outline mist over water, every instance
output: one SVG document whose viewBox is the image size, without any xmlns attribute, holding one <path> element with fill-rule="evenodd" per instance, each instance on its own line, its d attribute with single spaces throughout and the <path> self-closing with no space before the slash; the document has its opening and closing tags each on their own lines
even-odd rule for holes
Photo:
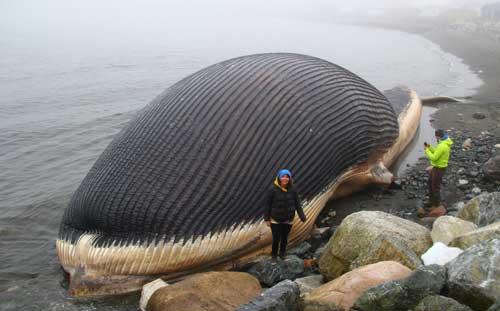
<svg viewBox="0 0 500 311">
<path fill-rule="evenodd" d="M 322 58 L 347 68 L 382 90 L 398 85 L 407 85 L 423 96 L 434 95 L 468 96 L 482 82 L 457 58 L 440 50 L 438 46 L 418 36 L 400 32 L 336 24 L 336 7 L 326 1 L 308 2 L 300 1 L 267 3 L 259 2 L 232 4 L 227 1 L 189 1 L 185 2 L 141 1 L 0 1 L 0 294 L 0 310 L 137 310 L 137 297 L 133 295 L 127 298 L 84 301 L 69 299 L 60 283 L 63 279 L 55 253 L 55 241 L 62 214 L 71 196 L 91 166 L 113 137 L 143 107 L 166 88 L 182 78 L 207 66 L 226 59 L 254 53 L 281 52 L 302 53 Z"/>
</svg>

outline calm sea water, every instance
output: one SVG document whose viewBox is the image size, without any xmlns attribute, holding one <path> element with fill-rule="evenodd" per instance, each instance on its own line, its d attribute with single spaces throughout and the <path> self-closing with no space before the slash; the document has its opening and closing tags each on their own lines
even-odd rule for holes
<svg viewBox="0 0 500 311">
<path fill-rule="evenodd" d="M 167 87 L 187 75 L 219 61 L 247 54 L 267 52 L 296 52 L 320 57 L 345 67 L 364 78 L 381 90 L 402 84 L 413 88 L 421 95 L 442 95 L 469 96 L 481 82 L 459 59 L 440 50 L 438 46 L 420 37 L 402 32 L 338 25 L 331 21 L 267 16 L 226 15 L 223 19 L 196 16 L 192 19 L 164 11 L 167 18 L 161 19 L 162 12 L 156 12 L 150 22 L 143 15 L 137 23 L 130 17 L 122 21 L 118 13 L 90 15 L 92 7 L 77 8 L 59 15 L 48 9 L 38 14 L 23 7 L 3 3 L 0 36 L 0 310 L 137 310 L 138 295 L 98 300 L 78 300 L 67 297 L 63 284 L 63 277 L 55 253 L 55 241 L 62 214 L 72 194 L 96 159 L 113 137 L 146 104 Z"/>
</svg>

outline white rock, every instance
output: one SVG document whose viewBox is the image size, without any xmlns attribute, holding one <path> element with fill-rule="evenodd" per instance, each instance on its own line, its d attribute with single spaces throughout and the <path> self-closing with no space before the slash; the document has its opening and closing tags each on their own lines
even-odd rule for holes
<svg viewBox="0 0 500 311">
<path fill-rule="evenodd" d="M 469 182 L 467 180 L 463 179 L 459 179 L 458 184 L 461 185 L 467 185 Z"/>
<path fill-rule="evenodd" d="M 165 282 L 161 279 L 157 279 L 143 286 L 140 301 L 140 308 L 142 311 L 146 311 L 147 304 L 152 295 L 159 289 L 169 285 L 169 284 Z"/>
<path fill-rule="evenodd" d="M 327 232 L 329 229 L 330 231 L 330 227 L 318 227 L 313 230 L 313 235 L 318 235 L 320 236 Z"/>
<path fill-rule="evenodd" d="M 464 142 L 462 146 L 463 149 L 468 150 L 472 148 L 472 140 L 469 138 L 467 138 Z"/>
<path fill-rule="evenodd" d="M 472 192 L 474 195 L 478 195 L 481 194 L 482 190 L 478 187 L 474 187 L 472 190 Z"/>
<path fill-rule="evenodd" d="M 449 247 L 444 244 L 440 242 L 436 242 L 433 246 L 426 251 L 421 257 L 425 265 L 437 264 L 442 266 L 456 258 L 456 257 L 463 252 L 460 248 L 453 247 Z"/>
<path fill-rule="evenodd" d="M 495 144 L 494 147 L 500 149 L 500 144 Z"/>
</svg>

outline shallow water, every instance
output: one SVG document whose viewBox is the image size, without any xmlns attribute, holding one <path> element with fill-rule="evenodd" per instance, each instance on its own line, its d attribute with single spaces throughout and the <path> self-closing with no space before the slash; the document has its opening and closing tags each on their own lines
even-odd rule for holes
<svg viewBox="0 0 500 311">
<path fill-rule="evenodd" d="M 415 89 L 421 95 L 435 95 L 466 96 L 472 94 L 481 81 L 459 59 L 442 51 L 435 45 L 421 37 L 401 32 L 340 25 L 320 20 L 316 21 L 268 16 L 240 16 L 215 21 L 199 16 L 195 25 L 177 16 L 149 26 L 121 23 L 115 27 L 106 27 L 89 35 L 84 26 L 94 21 L 84 21 L 77 27 L 69 22 L 70 18 L 55 20 L 39 20 L 21 28 L 22 19 L 3 19 L 0 34 L 0 186 L 0 310 L 137 310 L 138 295 L 96 300 L 78 300 L 67 297 L 63 284 L 64 279 L 55 254 L 55 241 L 62 213 L 72 194 L 96 159 L 112 138 L 142 107 L 167 87 L 187 75 L 221 60 L 247 54 L 266 52 L 291 52 L 307 54 L 326 59 L 347 68 L 381 89 L 403 84 Z M 399 167 L 403 167 L 418 157 L 421 138 L 414 141 L 415 149 Z M 432 131 L 425 120 L 420 137 L 426 141 Z M 64 31 L 53 31 L 61 20 L 68 29 Z M 42 25 L 48 29 L 47 33 L 38 31 Z M 13 4 L 11 10 L 22 10 Z M 431 110 L 425 110 L 426 119 Z"/>
</svg>

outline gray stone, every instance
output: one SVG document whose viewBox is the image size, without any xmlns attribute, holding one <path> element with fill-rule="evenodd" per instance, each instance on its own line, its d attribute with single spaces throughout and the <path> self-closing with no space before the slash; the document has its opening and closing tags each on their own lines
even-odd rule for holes
<svg viewBox="0 0 500 311">
<path fill-rule="evenodd" d="M 474 187 L 472 190 L 472 192 L 474 195 L 478 195 L 481 194 L 482 190 L 478 187 Z"/>
<path fill-rule="evenodd" d="M 484 241 L 491 239 L 500 239 L 500 221 L 494 223 L 489 225 L 457 236 L 450 242 L 450 246 L 458 247 L 462 249 L 466 249 L 473 245 L 478 244 Z"/>
<path fill-rule="evenodd" d="M 314 259 L 319 260 L 319 259 L 325 250 L 325 246 L 324 246 L 317 248 L 314 254 Z"/>
<path fill-rule="evenodd" d="M 500 181 L 500 155 L 498 155 L 494 157 L 489 159 L 483 166 L 483 171 L 486 179 L 492 180 L 495 181 Z"/>
<path fill-rule="evenodd" d="M 322 275 L 316 274 L 318 275 L 312 275 L 305 277 L 296 279 L 294 282 L 298 285 L 300 290 L 300 294 L 303 295 L 311 290 L 320 286 L 323 284 L 324 279 Z"/>
<path fill-rule="evenodd" d="M 493 305 L 490 308 L 489 307 L 487 311 L 500 311 L 500 300 L 498 301 Z"/>
<path fill-rule="evenodd" d="M 312 246 L 311 245 L 310 243 L 306 242 L 302 242 L 302 243 L 291 249 L 287 251 L 287 254 L 290 255 L 302 256 L 310 250 Z"/>
<path fill-rule="evenodd" d="M 312 234 L 315 236 L 321 237 L 329 233 L 330 229 L 330 227 L 319 227 L 314 229 Z"/>
<path fill-rule="evenodd" d="M 493 239 L 473 246 L 469 248 L 452 261 L 447 264 L 448 272 L 448 279 L 447 279 L 449 294 L 448 296 L 470 307 L 475 310 L 485 310 L 491 306 L 500 295 L 500 239 Z"/>
<path fill-rule="evenodd" d="M 480 112 L 476 112 L 473 114 L 473 118 L 478 119 L 485 119 L 486 117 L 486 115 L 484 113 Z"/>
<path fill-rule="evenodd" d="M 458 202 L 454 204 L 449 208 L 448 207 L 448 211 L 458 211 L 462 209 L 464 207 L 465 203 L 463 202 Z"/>
<path fill-rule="evenodd" d="M 239 307 L 236 311 L 295 311 L 299 310 L 299 299 L 300 295 L 299 286 L 295 283 L 289 280 L 284 280 L 273 287 L 268 289 L 250 302 Z"/>
<path fill-rule="evenodd" d="M 437 295 L 432 295 L 434 296 L 429 296 L 424 298 L 412 311 L 473 311 L 469 307 L 461 304 L 455 300 L 451 298 Z"/>
<path fill-rule="evenodd" d="M 492 193 L 488 193 L 482 194 L 473 198 L 468 202 L 464 206 L 459 212 L 457 216 L 458 217 L 465 220 L 470 221 L 481 227 L 495 222 L 500 220 L 500 192 L 494 192 Z"/>
<path fill-rule="evenodd" d="M 369 289 L 362 294 L 355 303 L 355 310 L 366 311 L 389 310 L 407 310 L 414 307 L 426 296 L 438 294 L 444 286 L 446 281 L 446 269 L 438 265 L 431 265 L 427 266 L 422 266 L 418 268 L 407 278 L 389 282 L 383 284 Z"/>
<path fill-rule="evenodd" d="M 252 266 L 247 272 L 253 275 L 263 284 L 267 286 L 272 286 L 281 281 L 287 279 L 294 279 L 299 276 L 304 272 L 304 265 L 303 260 L 298 257 L 294 255 L 290 255 L 283 260 L 279 259 L 275 261 L 269 258 L 261 261 Z"/>
</svg>

